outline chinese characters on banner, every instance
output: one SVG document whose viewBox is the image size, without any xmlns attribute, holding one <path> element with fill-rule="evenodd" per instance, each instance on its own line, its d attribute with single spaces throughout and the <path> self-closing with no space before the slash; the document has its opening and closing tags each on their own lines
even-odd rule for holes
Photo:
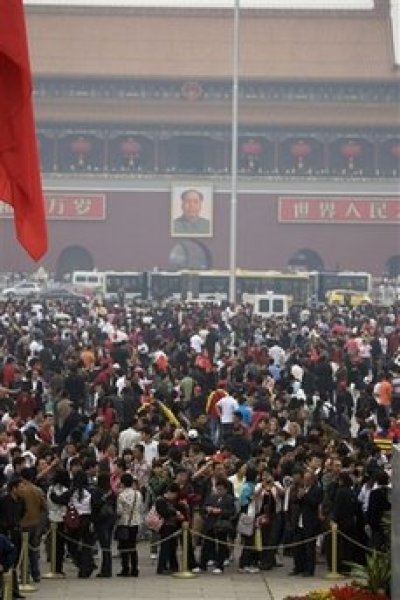
<svg viewBox="0 0 400 600">
<path fill-rule="evenodd" d="M 106 220 L 106 196 L 103 194 L 77 194 L 45 193 L 45 205 L 46 219 L 51 220 Z M 3 202 L 0 202 L 0 218 L 13 218 L 13 210 L 11 206 Z"/>
<path fill-rule="evenodd" d="M 294 196 L 292 197 L 279 197 L 279 206 L 278 221 L 282 223 L 310 223 L 335 224 L 339 223 L 360 224 L 400 224 L 400 198 L 388 197 L 378 197 L 334 196 L 330 197 L 304 196 Z"/>
</svg>

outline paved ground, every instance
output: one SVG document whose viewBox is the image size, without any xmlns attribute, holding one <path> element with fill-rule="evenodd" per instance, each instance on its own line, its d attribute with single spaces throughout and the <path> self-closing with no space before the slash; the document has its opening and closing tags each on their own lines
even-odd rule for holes
<svg viewBox="0 0 400 600">
<path fill-rule="evenodd" d="M 288 573 L 292 566 L 290 559 L 285 559 L 285 566 L 264 574 L 238 574 L 233 566 L 226 569 L 222 576 L 215 576 L 210 573 L 186 580 L 168 576 L 156 576 L 155 567 L 149 560 L 147 547 L 143 545 L 140 550 L 140 575 L 138 579 L 132 578 L 126 579 L 115 577 L 109 580 L 99 579 L 94 576 L 88 580 L 77 579 L 76 571 L 69 561 L 64 565 L 68 577 L 64 580 L 42 580 L 36 593 L 29 594 L 29 598 L 40 600 L 139 600 L 245 600 L 283 600 L 287 595 L 304 593 L 311 590 L 329 587 L 329 583 L 324 577 L 325 569 L 319 568 L 316 578 L 305 579 L 300 577 L 289 577 Z M 121 569 L 117 558 L 114 562 L 114 574 Z M 47 570 L 44 564 L 43 573 Z"/>
</svg>

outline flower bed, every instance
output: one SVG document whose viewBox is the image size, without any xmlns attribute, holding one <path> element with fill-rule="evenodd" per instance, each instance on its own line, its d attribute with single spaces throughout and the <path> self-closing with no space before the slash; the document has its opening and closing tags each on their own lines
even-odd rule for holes
<svg viewBox="0 0 400 600">
<path fill-rule="evenodd" d="M 388 600 L 386 594 L 382 593 L 374 593 L 362 588 L 357 587 L 353 585 L 346 585 L 342 586 L 336 586 L 326 590 L 315 590 L 304 595 L 288 596 L 283 600 Z"/>
</svg>

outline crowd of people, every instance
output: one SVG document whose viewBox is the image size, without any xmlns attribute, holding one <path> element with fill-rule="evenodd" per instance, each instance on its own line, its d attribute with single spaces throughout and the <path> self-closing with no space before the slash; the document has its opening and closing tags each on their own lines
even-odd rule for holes
<svg viewBox="0 0 400 600">
<path fill-rule="evenodd" d="M 282 566 L 282 554 L 292 557 L 292 575 L 310 577 L 315 573 L 317 554 L 330 566 L 330 546 L 325 535 L 334 521 L 345 536 L 338 536 L 338 571 L 347 572 L 348 561 L 363 562 L 367 548 L 386 550 L 385 516 L 390 509 L 391 446 L 400 438 L 400 322 L 396 307 L 329 307 L 292 309 L 290 316 L 264 320 L 252 315 L 251 307 L 164 304 L 110 305 L 93 300 L 86 304 L 51 302 L 40 304 L 25 299 L 4 301 L 0 307 L 0 484 L 0 572 L 14 567 L 13 598 L 20 598 L 17 573 L 23 531 L 29 534 L 29 576 L 38 583 L 44 559 L 50 558 L 49 537 L 45 535 L 52 523 L 56 531 L 56 574 L 63 575 L 66 558 L 72 559 L 80 578 L 113 576 L 112 543 L 117 540 L 121 577 L 139 577 L 137 540 L 148 539 L 150 557 L 159 576 L 177 571 L 181 525 L 188 523 L 188 569 L 200 573 L 210 570 L 217 575 L 230 568 L 249 574 Z"/>
</svg>

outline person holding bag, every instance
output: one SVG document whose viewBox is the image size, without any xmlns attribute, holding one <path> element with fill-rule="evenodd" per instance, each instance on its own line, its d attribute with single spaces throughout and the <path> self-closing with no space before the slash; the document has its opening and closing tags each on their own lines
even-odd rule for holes
<svg viewBox="0 0 400 600">
<path fill-rule="evenodd" d="M 97 479 L 97 484 L 92 490 L 92 519 L 95 529 L 96 536 L 101 549 L 102 557 L 100 570 L 95 577 L 102 578 L 108 578 L 112 577 L 112 557 L 111 552 L 112 534 L 116 518 L 116 499 L 114 493 L 111 488 L 110 475 L 108 472 L 100 472 Z"/>
<path fill-rule="evenodd" d="M 203 532 L 208 537 L 204 539 L 201 553 L 200 566 L 200 571 L 206 571 L 209 560 L 215 560 L 215 567 L 212 574 L 218 575 L 222 574 L 224 567 L 224 563 L 229 555 L 227 544 L 228 535 L 231 531 L 233 527 L 232 522 L 235 516 L 235 512 L 234 497 L 228 492 L 229 482 L 225 479 L 220 478 L 216 482 L 216 492 L 211 494 L 205 499 L 204 508 L 205 520 L 204 518 Z"/>
<path fill-rule="evenodd" d="M 272 476 L 269 472 L 262 473 L 262 485 L 260 493 L 260 510 L 256 520 L 256 524 L 259 528 L 261 532 L 262 547 L 272 546 L 275 538 L 276 528 L 278 524 L 276 520 L 276 501 L 273 492 L 274 480 Z M 261 552 L 261 571 L 271 570 L 276 565 L 275 556 L 275 550 L 263 549 Z"/>
<path fill-rule="evenodd" d="M 55 474 L 52 483 L 49 488 L 47 495 L 48 508 L 49 512 L 49 521 L 55 523 L 57 527 L 56 534 L 56 573 L 64 576 L 63 568 L 65 549 L 65 538 L 63 537 L 65 533 L 64 518 L 67 511 L 67 507 L 72 494 L 72 490 L 70 490 L 70 480 L 68 472 L 63 469 L 58 469 Z"/>
<path fill-rule="evenodd" d="M 256 573 L 259 571 L 258 564 L 258 553 L 255 549 L 255 520 L 257 511 L 256 506 L 256 492 L 257 470 L 251 466 L 247 466 L 246 473 L 246 480 L 242 488 L 240 496 L 240 513 L 237 527 L 237 531 L 241 536 L 243 547 L 239 561 L 239 572 Z"/>
<path fill-rule="evenodd" d="M 134 479 L 130 473 L 124 473 L 121 477 L 121 484 L 122 490 L 118 496 L 117 503 L 117 514 L 119 518 L 119 522 L 115 532 L 115 538 L 118 542 L 118 548 L 120 552 L 122 569 L 118 576 L 123 577 L 138 577 L 139 573 L 138 564 L 138 556 L 136 548 L 137 538 L 139 527 L 142 523 L 142 512 L 143 502 L 141 493 L 138 488 L 138 482 Z"/>
<path fill-rule="evenodd" d="M 184 514 L 180 512 L 178 500 L 180 490 L 177 484 L 173 482 L 168 487 L 165 493 L 155 501 L 155 509 L 162 520 L 162 524 L 159 531 L 160 537 L 160 549 L 158 557 L 157 570 L 158 575 L 171 572 L 177 572 L 179 567 L 177 557 L 178 538 L 172 536 L 175 532 L 179 531 L 184 520 Z"/>
<path fill-rule="evenodd" d="M 84 471 L 78 471 L 75 476 L 72 482 L 72 493 L 64 520 L 64 523 L 68 529 L 67 520 L 67 516 L 73 512 L 77 517 L 77 525 L 73 529 L 69 529 L 67 533 L 70 539 L 69 549 L 74 562 L 78 569 L 78 578 L 90 578 L 95 566 L 91 549 L 94 543 L 94 537 L 92 529 L 91 514 L 91 508 L 92 498 L 89 489 L 89 484 L 87 476 Z"/>
</svg>

